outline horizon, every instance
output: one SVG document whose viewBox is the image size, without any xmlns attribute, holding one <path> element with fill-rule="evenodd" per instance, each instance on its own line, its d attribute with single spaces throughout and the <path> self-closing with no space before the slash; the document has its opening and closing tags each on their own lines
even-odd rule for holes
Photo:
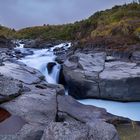
<svg viewBox="0 0 140 140">
<path fill-rule="evenodd" d="M 13 0 L 16 2 L 11 2 L 10 0 L 6 0 L 0 4 L 0 10 L 1 14 L 0 19 L 0 24 L 3 26 L 17 30 L 25 28 L 37 26 L 41 26 L 45 24 L 48 25 L 58 25 L 72 23 L 86 19 L 95 13 L 95 12 L 105 10 L 105 9 L 109 9 L 116 5 L 123 5 L 123 4 L 132 2 L 132 0 L 118 0 L 117 2 L 114 0 L 110 0 L 110 3 L 106 3 L 102 0 L 101 0 L 97 2 L 94 0 L 88 0 L 81 3 L 79 1 L 81 0 L 73 0 L 70 2 L 67 0 L 61 0 L 59 3 L 55 0 L 50 1 L 50 0 L 47 1 L 43 0 L 38 0 L 32 1 L 34 0 L 30 0 L 26 3 L 23 3 L 23 0 Z M 4 7 L 8 5 L 8 6 L 7 9 Z"/>
</svg>

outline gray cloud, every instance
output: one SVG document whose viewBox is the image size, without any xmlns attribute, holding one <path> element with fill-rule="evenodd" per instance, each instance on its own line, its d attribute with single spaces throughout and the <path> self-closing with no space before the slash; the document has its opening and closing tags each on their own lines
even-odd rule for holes
<svg viewBox="0 0 140 140">
<path fill-rule="evenodd" d="M 13 28 L 19 29 L 24 27 L 31 26 L 47 24 L 60 24 L 72 22 L 79 20 L 84 19 L 93 14 L 94 12 L 108 8 L 110 8 L 114 5 L 122 4 L 127 3 L 133 1 L 131 0 L 82 0 L 5 0 L 0 3 L 0 24 Z"/>
</svg>

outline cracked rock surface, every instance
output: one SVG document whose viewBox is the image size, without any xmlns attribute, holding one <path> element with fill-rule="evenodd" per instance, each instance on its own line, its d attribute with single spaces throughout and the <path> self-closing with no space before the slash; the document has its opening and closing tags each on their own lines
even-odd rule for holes
<svg viewBox="0 0 140 140">
<path fill-rule="evenodd" d="M 0 140 L 119 140 L 118 133 L 113 125 L 117 123 L 131 122 L 129 119 L 123 118 L 109 114 L 105 109 L 93 106 L 89 106 L 83 105 L 75 100 L 70 96 L 64 96 L 64 89 L 62 85 L 53 85 L 45 82 L 41 73 L 34 69 L 28 67 L 22 64 L 6 61 L 0 68 L 1 75 L 0 78 L 1 85 L 0 86 L 1 91 L 0 100 L 3 97 L 9 98 L 0 103 L 0 108 L 4 109 L 9 112 L 11 116 L 3 121 L 8 123 L 9 126 L 16 127 L 16 123 L 11 122 L 10 119 L 15 116 L 21 119 L 23 123 L 19 129 L 9 134 L 0 133 Z M 72 65 L 70 62 L 69 64 L 72 69 L 71 72 L 75 71 L 75 76 L 79 76 L 81 78 L 80 81 L 84 80 L 82 84 L 85 86 L 84 89 L 78 89 L 82 93 L 93 84 L 92 91 L 98 90 L 98 94 L 100 94 L 99 85 L 100 80 L 99 79 L 100 74 L 103 72 L 105 65 L 105 53 L 100 53 L 87 57 L 90 59 L 89 64 L 85 61 L 86 56 L 82 54 L 72 58 Z M 76 64 L 79 60 L 79 56 L 82 56 L 80 61 L 83 63 Z M 91 60 L 96 57 L 95 61 Z M 85 64 L 87 68 L 83 68 Z M 95 71 L 90 70 L 95 68 Z M 90 76 L 94 73 L 93 77 Z M 90 95 L 93 92 L 89 92 Z M 96 61 L 98 63 L 96 66 Z M 1 123 L 0 126 L 1 129 Z"/>
<path fill-rule="evenodd" d="M 56 90 L 53 90 L 50 92 L 46 90 L 46 94 L 41 92 L 37 94 L 25 94 L 20 96 L 9 102 L 4 103 L 0 105 L 3 108 L 9 111 L 13 115 L 21 117 L 25 122 L 25 123 L 21 129 L 13 134 L 8 135 L 4 135 L 0 134 L 0 139 L 3 140 L 59 140 L 119 140 L 117 132 L 115 128 L 112 124 L 107 123 L 108 119 L 113 120 L 118 117 L 112 115 L 112 117 L 107 113 L 105 109 L 99 108 L 92 106 L 86 106 L 81 104 L 71 97 L 63 95 L 57 95 Z"/>
<path fill-rule="evenodd" d="M 65 78 L 69 90 L 69 94 L 78 99 L 91 98 L 109 99 L 113 100 L 124 101 L 140 101 L 140 88 L 139 84 L 140 80 L 140 67 L 137 63 L 126 62 L 119 60 L 112 59 L 110 60 L 107 59 L 106 53 L 102 52 L 97 52 L 99 53 L 91 53 L 87 54 L 83 53 L 77 53 L 71 56 L 67 59 L 63 65 L 63 74 Z"/>
</svg>

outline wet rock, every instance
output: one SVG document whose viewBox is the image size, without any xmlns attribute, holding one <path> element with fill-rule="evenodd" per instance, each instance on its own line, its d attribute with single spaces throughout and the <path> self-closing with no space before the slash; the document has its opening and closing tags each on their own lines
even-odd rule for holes
<svg viewBox="0 0 140 140">
<path fill-rule="evenodd" d="M 51 73 L 53 68 L 56 64 L 55 62 L 49 62 L 47 65 L 48 73 L 50 74 Z"/>
<path fill-rule="evenodd" d="M 61 52 L 65 51 L 65 48 L 63 47 L 59 48 L 61 47 L 56 47 L 53 51 L 57 53 L 57 52 Z"/>
<path fill-rule="evenodd" d="M 62 55 L 57 55 L 56 59 L 54 60 L 60 64 L 65 63 L 63 62 L 67 59 L 67 55 L 65 54 L 60 54 Z"/>
</svg>

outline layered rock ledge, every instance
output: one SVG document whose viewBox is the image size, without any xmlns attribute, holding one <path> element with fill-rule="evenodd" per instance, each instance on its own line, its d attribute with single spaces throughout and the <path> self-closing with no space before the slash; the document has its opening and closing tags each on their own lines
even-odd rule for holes
<svg viewBox="0 0 140 140">
<path fill-rule="evenodd" d="M 140 68 L 139 64 L 130 62 L 126 62 L 121 60 L 118 60 L 112 57 L 108 57 L 105 52 L 97 52 L 95 53 L 88 53 L 90 54 L 82 53 L 77 53 L 71 56 L 67 59 L 63 65 L 63 74 L 69 90 L 69 94 L 78 99 L 90 98 L 94 98 L 107 99 L 121 101 L 140 101 L 140 88 L 139 84 L 140 80 Z"/>
</svg>

